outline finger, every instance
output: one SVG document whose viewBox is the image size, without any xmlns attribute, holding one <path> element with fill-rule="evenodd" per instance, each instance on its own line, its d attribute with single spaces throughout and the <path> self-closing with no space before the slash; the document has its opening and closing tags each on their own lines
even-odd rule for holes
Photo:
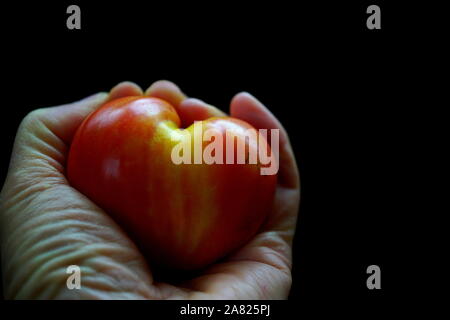
<svg viewBox="0 0 450 320">
<path fill-rule="evenodd" d="M 188 98 L 182 101 L 178 107 L 178 113 L 182 121 L 182 126 L 186 128 L 191 125 L 194 121 L 198 121 L 205 120 L 212 117 L 222 117 L 227 115 L 217 108 L 202 101 L 198 99 L 192 98 Z"/>
<path fill-rule="evenodd" d="M 248 93 L 243 92 L 236 95 L 231 101 L 230 110 L 231 116 L 247 121 L 257 129 L 279 129 L 279 153 L 280 161 L 278 177 L 279 177 L 279 181 L 284 187 L 297 189 L 299 186 L 299 174 L 294 155 L 289 140 L 287 133 L 281 124 L 271 112 L 260 102 L 254 97 Z"/>
<path fill-rule="evenodd" d="M 136 96 L 143 95 L 143 92 L 141 88 L 136 83 L 128 81 L 124 81 L 112 88 L 109 94 L 109 100 L 117 99 L 117 98 L 129 96 Z"/>
<path fill-rule="evenodd" d="M 107 98 L 109 94 L 103 93 L 99 93 L 77 102 L 57 107 L 38 109 L 27 115 L 20 124 L 15 140 L 9 167 L 8 174 L 5 184 L 19 185 L 22 189 L 30 185 L 34 185 L 39 180 L 52 181 L 52 184 L 65 183 L 64 171 L 64 167 L 69 144 L 76 130 L 86 116 L 101 105 Z"/>
<path fill-rule="evenodd" d="M 180 90 L 180 88 L 172 82 L 165 80 L 160 80 L 155 82 L 145 91 L 145 95 L 154 97 L 159 98 L 168 102 L 177 109 L 182 101 L 188 97 Z"/>
<path fill-rule="evenodd" d="M 52 132 L 66 144 L 70 144 L 71 141 L 78 127 L 87 116 L 98 108 L 109 99 L 109 95 L 103 92 L 88 97 L 79 101 L 72 103 L 60 106 L 41 109 L 36 110 L 28 115 L 27 117 L 32 119 L 25 119 L 24 122 L 28 120 L 32 121 L 37 120 L 41 121 Z M 38 128 L 30 128 L 36 130 Z"/>
</svg>

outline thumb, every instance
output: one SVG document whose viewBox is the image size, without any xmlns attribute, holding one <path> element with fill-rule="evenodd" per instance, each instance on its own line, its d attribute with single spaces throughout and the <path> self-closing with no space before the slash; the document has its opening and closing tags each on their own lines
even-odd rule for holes
<svg viewBox="0 0 450 320">
<path fill-rule="evenodd" d="M 102 92 L 90 96 L 76 102 L 60 106 L 40 109 L 38 109 L 30 113 L 23 121 L 27 121 L 35 122 L 35 120 L 41 121 L 44 125 L 65 143 L 69 144 L 72 139 L 75 132 L 85 117 L 102 105 L 108 98 L 108 93 Z M 27 129 L 37 130 L 36 126 L 27 127 Z"/>
<path fill-rule="evenodd" d="M 183 127 L 187 127 L 191 125 L 195 121 L 200 121 L 205 120 L 212 117 L 222 117 L 227 115 L 217 108 L 204 102 L 201 100 L 193 98 L 188 98 L 179 104 L 178 111 Z"/>
<path fill-rule="evenodd" d="M 111 89 L 110 93 L 101 92 L 87 97 L 79 101 L 59 106 L 39 109 L 33 111 L 24 118 L 19 127 L 14 144 L 8 175 L 6 182 L 15 177 L 20 180 L 12 180 L 19 184 L 32 182 L 33 178 L 41 178 L 50 176 L 59 180 L 64 179 L 63 172 L 65 161 L 65 157 L 69 146 L 77 129 L 85 118 L 103 104 L 109 100 L 124 96 L 142 94 L 142 90 L 135 84 L 131 82 L 122 82 Z"/>
<path fill-rule="evenodd" d="M 23 189 L 32 184 L 51 178 L 53 183 L 59 183 L 65 180 L 63 173 L 66 155 L 70 141 L 79 125 L 88 114 L 97 108 L 105 101 L 108 96 L 106 93 L 99 93 L 77 102 L 56 107 L 38 109 L 31 112 L 24 118 L 19 126 L 16 136 L 14 144 L 7 177 L 3 189 L 15 190 L 14 186 Z"/>
</svg>

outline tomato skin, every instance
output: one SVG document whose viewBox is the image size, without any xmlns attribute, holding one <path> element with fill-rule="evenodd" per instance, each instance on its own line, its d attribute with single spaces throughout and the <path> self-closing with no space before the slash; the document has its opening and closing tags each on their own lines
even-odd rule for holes
<svg viewBox="0 0 450 320">
<path fill-rule="evenodd" d="M 108 102 L 88 117 L 78 129 L 70 149 L 67 168 L 68 179 L 72 186 L 84 194 L 114 218 L 143 249 L 150 262 L 176 269 L 190 270 L 204 267 L 223 257 L 244 244 L 256 234 L 272 207 L 277 175 L 267 176 L 261 175 L 259 165 L 241 164 L 174 164 L 171 159 L 171 152 L 176 142 L 171 140 L 171 132 L 192 132 L 192 127 L 179 129 L 181 121 L 175 109 L 168 103 L 157 98 L 138 96 L 121 98 Z M 237 132 L 252 127 L 245 122 L 229 117 L 202 120 L 203 129 L 214 128 L 224 134 L 228 130 Z"/>
</svg>

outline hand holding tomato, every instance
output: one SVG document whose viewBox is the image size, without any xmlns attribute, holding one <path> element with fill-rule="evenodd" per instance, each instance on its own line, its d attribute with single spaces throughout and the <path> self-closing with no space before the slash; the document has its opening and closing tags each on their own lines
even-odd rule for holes
<svg viewBox="0 0 450 320">
<path fill-rule="evenodd" d="M 2 270 L 7 298 L 152 298 L 220 298 L 229 299 L 286 298 L 291 285 L 291 248 L 295 227 L 299 198 L 299 179 L 294 157 L 286 133 L 279 123 L 255 98 L 245 93 L 238 94 L 231 103 L 231 116 L 248 122 L 256 128 L 280 128 L 280 169 L 275 197 L 275 205 L 261 231 L 243 247 L 224 260 L 207 268 L 200 276 L 178 285 L 157 282 L 143 257 L 134 244 L 115 222 L 89 199 L 68 184 L 65 173 L 69 147 L 76 131 L 86 116 L 106 101 L 127 96 L 136 96 L 144 94 L 140 88 L 130 83 L 121 83 L 108 94 L 100 94 L 73 104 L 34 111 L 24 119 L 17 134 L 9 172 L 0 197 L 1 242 L 3 246 Z M 224 115 L 219 110 L 198 100 L 186 98 L 174 84 L 163 80 L 154 84 L 146 91 L 146 95 L 162 99 L 174 106 L 182 120 L 189 122 Z M 68 290 L 66 286 L 66 266 L 80 265 L 82 272 L 82 290 Z"/>
</svg>

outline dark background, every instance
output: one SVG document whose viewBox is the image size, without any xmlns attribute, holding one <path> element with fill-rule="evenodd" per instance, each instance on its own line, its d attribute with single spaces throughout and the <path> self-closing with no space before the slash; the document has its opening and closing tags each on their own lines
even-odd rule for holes
<svg viewBox="0 0 450 320">
<path fill-rule="evenodd" d="M 401 22 L 406 13 L 404 9 L 380 1 L 353 3 L 338 1 L 305 3 L 261 1 L 243 3 L 226 1 L 189 4 L 126 1 L 119 4 L 79 1 L 53 3 L 8 4 L 2 11 L 4 64 L 3 111 L 0 132 L 2 151 L 0 166 L 0 183 L 4 181 L 16 129 L 23 117 L 33 109 L 71 102 L 100 91 L 106 91 L 122 80 L 132 80 L 145 88 L 157 79 L 167 79 L 177 83 L 188 96 L 198 97 L 226 111 L 233 95 L 244 90 L 253 94 L 269 107 L 288 131 L 301 173 L 302 198 L 294 250 L 293 286 L 290 298 L 297 302 L 335 304 L 352 309 L 358 304 L 378 309 L 397 293 L 398 266 L 394 261 L 400 248 L 397 241 L 398 177 L 396 154 L 399 150 L 398 124 L 405 111 L 399 86 L 407 68 L 401 46 L 411 29 Z M 366 30 L 366 7 L 371 4 L 379 4 L 382 12 L 382 30 Z M 66 30 L 66 7 L 71 4 L 81 5 L 82 30 Z M 366 289 L 366 267 L 372 264 L 380 265 L 382 291 Z"/>
</svg>

